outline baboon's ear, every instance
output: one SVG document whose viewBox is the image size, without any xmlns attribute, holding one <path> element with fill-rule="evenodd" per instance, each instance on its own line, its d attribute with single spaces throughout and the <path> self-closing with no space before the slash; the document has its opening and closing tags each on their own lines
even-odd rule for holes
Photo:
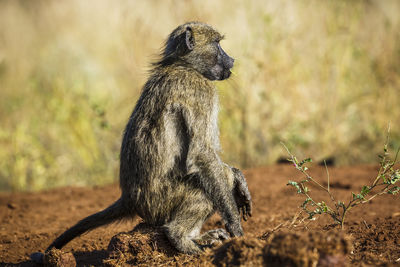
<svg viewBox="0 0 400 267">
<path fill-rule="evenodd" d="M 188 26 L 187 28 L 186 26 L 186 45 L 189 50 L 193 50 L 195 43 L 195 42 L 193 34 L 192 28 Z"/>
</svg>

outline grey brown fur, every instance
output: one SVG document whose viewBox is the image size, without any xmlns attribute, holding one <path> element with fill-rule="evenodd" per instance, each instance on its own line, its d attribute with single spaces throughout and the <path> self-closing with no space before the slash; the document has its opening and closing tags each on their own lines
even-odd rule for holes
<svg viewBox="0 0 400 267">
<path fill-rule="evenodd" d="M 242 236 L 243 232 L 240 221 L 240 212 L 245 220 L 251 213 L 251 199 L 244 176 L 239 170 L 223 163 L 218 154 L 220 150 L 219 133 L 217 124 L 218 108 L 218 96 L 212 80 L 222 80 L 229 77 L 234 61 L 222 49 L 218 43 L 223 37 L 210 26 L 195 21 L 178 27 L 170 35 L 160 61 L 156 63 L 137 103 L 126 127 L 121 147 L 120 162 L 120 185 L 122 192 L 121 198 L 105 210 L 83 219 L 56 239 L 49 247 L 61 248 L 72 239 L 91 229 L 125 218 L 131 218 L 138 215 L 151 225 L 163 226 L 170 241 L 180 252 L 194 254 L 201 253 L 201 241 L 207 240 L 211 243 L 219 239 L 226 239 L 230 236 Z M 219 212 L 224 220 L 227 232 L 223 229 L 215 229 L 200 236 L 200 230 L 203 224 L 215 211 Z"/>
</svg>

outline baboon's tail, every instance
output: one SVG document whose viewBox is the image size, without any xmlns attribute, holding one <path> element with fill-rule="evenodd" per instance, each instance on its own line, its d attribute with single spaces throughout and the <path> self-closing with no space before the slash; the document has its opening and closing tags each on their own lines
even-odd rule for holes
<svg viewBox="0 0 400 267">
<path fill-rule="evenodd" d="M 55 248 L 60 249 L 69 242 L 76 237 L 79 236 L 88 231 L 107 224 L 111 223 L 115 221 L 131 215 L 132 213 L 127 211 L 124 207 L 121 198 L 114 203 L 110 206 L 103 210 L 99 212 L 89 216 L 83 219 L 73 226 L 67 230 L 52 242 L 52 244 L 48 247 L 46 251 Z M 41 263 L 43 260 L 43 253 L 34 253 L 31 255 L 31 259 L 36 262 Z"/>
</svg>

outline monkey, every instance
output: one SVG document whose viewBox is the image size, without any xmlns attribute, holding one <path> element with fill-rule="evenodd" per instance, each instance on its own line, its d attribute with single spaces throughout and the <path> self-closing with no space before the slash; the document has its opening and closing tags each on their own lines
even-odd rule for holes
<svg viewBox="0 0 400 267">
<path fill-rule="evenodd" d="M 169 36 L 159 60 L 153 64 L 149 79 L 145 84 L 124 131 L 120 154 L 120 179 L 121 197 L 113 204 L 101 211 L 83 219 L 55 239 L 47 249 L 55 248 L 60 249 L 71 240 L 92 229 L 123 219 L 139 216 L 149 225 L 161 226 L 171 244 L 181 253 L 200 254 L 204 248 L 201 241 L 213 242 L 243 235 L 241 217 L 245 220 L 252 215 L 252 201 L 245 178 L 239 169 L 229 166 L 221 160 L 218 121 L 218 95 L 213 81 L 224 80 L 230 77 L 234 61 L 221 47 L 220 42 L 224 37 L 211 26 L 200 22 L 189 22 L 177 27 Z M 225 224 L 225 228 L 211 230 L 201 235 L 200 230 L 204 222 L 216 212 L 220 214 Z M 32 253 L 31 258 L 39 263 L 43 253 Z"/>
</svg>

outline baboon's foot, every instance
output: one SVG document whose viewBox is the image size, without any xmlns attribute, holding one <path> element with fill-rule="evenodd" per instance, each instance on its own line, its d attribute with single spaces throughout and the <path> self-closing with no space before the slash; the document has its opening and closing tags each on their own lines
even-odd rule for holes
<svg viewBox="0 0 400 267">
<path fill-rule="evenodd" d="M 184 233 L 181 232 L 182 229 L 173 227 L 165 226 L 164 229 L 166 235 L 169 240 L 178 251 L 182 253 L 189 254 L 199 254 L 203 251 L 202 250 L 201 246 L 192 240 L 188 234 Z"/>
<path fill-rule="evenodd" d="M 176 240 L 174 243 L 175 247 L 182 253 L 196 255 L 202 253 L 202 247 L 192 240 L 191 239 L 183 238 L 184 239 Z"/>
<path fill-rule="evenodd" d="M 195 241 L 205 247 L 212 247 L 217 245 L 222 244 L 222 241 L 230 239 L 230 235 L 229 234 L 225 229 L 219 228 L 217 229 L 211 230 L 205 233 Z"/>
</svg>

